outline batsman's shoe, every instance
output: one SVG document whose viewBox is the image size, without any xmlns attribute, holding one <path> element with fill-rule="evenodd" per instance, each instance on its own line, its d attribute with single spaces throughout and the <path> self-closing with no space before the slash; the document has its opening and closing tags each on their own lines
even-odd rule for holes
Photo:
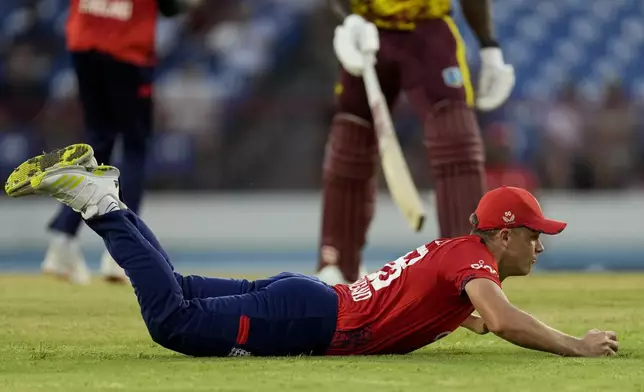
<svg viewBox="0 0 644 392">
<path fill-rule="evenodd" d="M 95 161 L 91 147 L 86 145 L 73 145 L 66 149 L 89 148 L 90 158 L 70 164 L 64 154 L 50 153 L 59 158 L 57 162 L 46 154 L 40 159 L 41 164 L 34 164 L 33 158 L 19 166 L 14 173 L 24 173 L 19 181 L 12 181 L 11 176 L 5 185 L 6 193 L 10 196 L 16 197 L 34 194 L 48 194 L 81 214 L 84 219 L 89 219 L 115 210 L 127 208 L 119 199 L 119 171 L 116 167 L 103 165 L 95 166 Z M 32 168 L 27 171 L 24 166 Z M 47 159 L 47 164 L 42 164 Z"/>
<path fill-rule="evenodd" d="M 5 187 L 5 191 L 9 196 L 16 197 L 34 193 L 30 182 L 38 175 L 48 170 L 71 166 L 81 166 L 89 168 L 96 168 L 98 165 L 94 157 L 94 153 L 92 147 L 86 144 L 75 144 L 62 149 L 34 157 L 23 163 L 14 170 L 6 182 Z"/>
</svg>

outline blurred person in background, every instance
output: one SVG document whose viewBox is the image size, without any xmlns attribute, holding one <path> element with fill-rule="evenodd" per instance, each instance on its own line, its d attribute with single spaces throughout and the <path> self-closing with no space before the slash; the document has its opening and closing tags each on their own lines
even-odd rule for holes
<svg viewBox="0 0 644 392">
<path fill-rule="evenodd" d="M 218 124 L 219 111 L 218 100 L 218 86 L 208 72 L 192 63 L 186 63 L 166 77 L 156 83 L 159 93 L 157 99 L 163 110 L 160 114 L 163 119 L 164 127 L 177 132 L 211 136 L 212 133 L 217 133 L 217 128 L 213 129 L 213 124 Z"/>
<path fill-rule="evenodd" d="M 122 167 L 128 169 L 122 179 L 123 197 L 133 211 L 139 211 L 145 183 L 145 165 L 153 126 L 152 79 L 156 61 L 155 46 L 155 36 L 158 13 L 170 17 L 199 4 L 198 0 L 71 0 L 66 29 L 67 48 L 71 53 L 73 66 L 76 74 L 86 132 L 84 138 L 95 149 L 97 161 L 109 164 L 117 137 L 122 137 L 123 156 Z M 42 264 L 43 272 L 66 277 L 73 283 L 86 284 L 90 283 L 90 275 L 76 237 L 82 219 L 80 215 L 67 207 L 62 207 L 49 225 L 52 236 L 49 248 Z M 101 273 L 109 282 L 122 282 L 126 280 L 124 272 L 106 251 L 101 260 Z"/>
<path fill-rule="evenodd" d="M 538 186 L 538 182 L 534 173 L 526 166 L 515 160 L 513 148 L 515 144 L 516 133 L 513 128 L 513 124 L 498 122 L 489 125 L 483 133 L 484 141 L 486 148 L 486 178 L 487 186 L 491 189 L 499 188 L 503 186 L 511 186 L 525 189 L 532 193 L 536 192 Z"/>
<path fill-rule="evenodd" d="M 4 56 L 0 73 L 0 111 L 6 112 L 9 123 L 8 130 L 22 132 L 42 122 L 40 115 L 47 102 L 47 76 L 54 56 L 61 48 L 57 41 L 50 33 L 39 17 L 38 2 L 32 0 L 24 2 L 16 12 L 9 13 L 3 25 L 3 33 L 0 39 L 0 47 Z"/>
<path fill-rule="evenodd" d="M 636 175 L 638 142 L 636 136 L 637 119 L 621 83 L 618 79 L 608 79 L 605 85 L 603 97 L 600 108 L 591 113 L 586 130 L 586 150 L 590 181 L 594 189 L 622 189 L 630 187 Z"/>
<path fill-rule="evenodd" d="M 335 30 L 334 43 L 335 53 L 342 66 L 340 80 L 336 88 L 337 106 L 331 128 L 323 168 L 323 211 L 318 268 L 318 276 L 328 283 L 353 282 L 359 277 L 362 251 L 374 212 L 379 161 L 377 138 L 372 125 L 372 118 L 362 79 L 365 55 L 376 54 L 376 70 L 389 108 L 393 108 L 401 90 L 406 93 L 424 127 L 424 140 L 433 176 L 441 238 L 468 234 L 470 227 L 467 216 L 476 206 L 485 189 L 484 149 L 474 109 L 489 110 L 497 108 L 507 100 L 514 86 L 514 69 L 505 63 L 491 21 L 491 0 L 461 0 L 463 12 L 469 25 L 479 40 L 482 64 L 478 91 L 475 97 L 467 62 L 465 45 L 452 16 L 451 0 L 373 1 L 351 0 L 349 12 L 346 0 L 333 0 L 330 5 L 345 22 Z"/>
<path fill-rule="evenodd" d="M 5 66 L 3 77 L 0 81 L 0 110 L 6 114 L 10 130 L 15 131 L 27 126 L 34 121 L 45 105 L 47 98 L 46 72 L 50 60 L 48 56 L 39 54 L 38 48 L 26 42 L 15 42 L 6 54 L 3 62 Z"/>
<path fill-rule="evenodd" d="M 561 90 L 559 96 L 549 105 L 545 109 L 541 123 L 542 153 L 539 157 L 544 186 L 549 188 L 562 189 L 569 188 L 577 178 L 580 184 L 587 182 L 582 178 L 586 177 L 583 168 L 583 132 L 587 122 L 584 116 L 584 102 L 581 98 L 577 86 L 573 83 L 567 83 Z"/>
</svg>

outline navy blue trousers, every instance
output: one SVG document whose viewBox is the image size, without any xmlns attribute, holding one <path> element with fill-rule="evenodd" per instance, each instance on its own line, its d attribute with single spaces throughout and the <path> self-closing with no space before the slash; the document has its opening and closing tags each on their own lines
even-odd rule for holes
<svg viewBox="0 0 644 392">
<path fill-rule="evenodd" d="M 338 296 L 332 288 L 315 278 L 295 273 L 283 273 L 273 277 L 255 281 L 213 278 L 198 276 L 183 276 L 175 271 L 168 257 L 151 231 L 137 215 L 128 210 L 112 212 L 86 222 L 104 241 L 107 249 L 118 264 L 123 268 L 130 279 L 139 303 L 143 319 L 153 340 L 164 347 L 190 356 L 226 356 L 244 354 L 263 356 L 308 355 L 323 355 L 328 347 L 335 331 L 338 308 Z"/>
<path fill-rule="evenodd" d="M 92 146 L 99 164 L 110 164 L 114 147 L 117 137 L 122 137 L 123 158 L 119 166 L 123 171 L 120 180 L 123 191 L 123 200 L 133 212 L 139 212 L 145 183 L 145 168 L 153 126 L 153 108 L 151 90 L 153 69 L 149 67 L 142 67 L 118 60 L 106 54 L 95 51 L 72 52 L 72 60 L 78 82 L 79 94 L 85 125 L 84 142 Z M 63 205 L 50 224 L 50 229 L 75 236 L 82 221 L 80 214 Z"/>
</svg>

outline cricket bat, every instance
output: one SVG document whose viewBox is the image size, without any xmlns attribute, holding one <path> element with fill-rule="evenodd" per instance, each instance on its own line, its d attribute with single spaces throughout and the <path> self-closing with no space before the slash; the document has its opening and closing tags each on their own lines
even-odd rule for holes
<svg viewBox="0 0 644 392">
<path fill-rule="evenodd" d="M 417 232 L 421 230 L 425 219 L 425 211 L 417 189 L 414 183 L 399 144 L 384 94 L 382 92 L 375 68 L 375 56 L 371 54 L 365 54 L 365 67 L 363 73 L 363 79 L 368 100 L 373 119 L 374 129 L 377 135 L 382 169 L 392 198 L 413 230 Z"/>
</svg>

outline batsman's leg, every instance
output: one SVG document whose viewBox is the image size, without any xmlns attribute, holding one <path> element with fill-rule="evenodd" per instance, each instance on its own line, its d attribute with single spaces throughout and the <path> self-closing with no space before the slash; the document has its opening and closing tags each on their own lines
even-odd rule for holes
<svg viewBox="0 0 644 392">
<path fill-rule="evenodd" d="M 475 209 L 485 190 L 484 148 L 479 129 L 473 110 L 463 104 L 452 102 L 443 107 L 437 105 L 429 112 L 425 121 L 425 140 L 434 181 L 441 237 L 453 237 L 469 234 L 471 227 L 469 221 L 469 216 Z"/>
<path fill-rule="evenodd" d="M 416 79 L 410 82 L 406 92 L 424 124 L 424 138 L 428 153 L 429 162 L 433 176 L 441 237 L 452 237 L 469 234 L 470 229 L 469 216 L 475 209 L 485 190 L 484 147 L 473 108 L 474 96 L 465 55 L 465 46 L 453 21 L 448 17 L 427 22 L 415 31 L 416 41 L 422 44 L 416 50 L 417 54 L 410 56 L 408 75 L 417 75 Z"/>
<path fill-rule="evenodd" d="M 432 157 L 430 161 L 435 180 L 437 204 L 439 211 L 439 221 L 441 229 L 446 237 L 451 237 L 468 234 L 472 228 L 467 217 L 475 209 L 486 188 L 484 164 L 484 149 L 475 115 L 471 108 L 460 108 L 442 118 L 440 115 L 434 118 L 435 122 L 426 124 L 428 154 Z M 441 120 L 445 122 L 460 121 L 453 125 L 452 149 L 442 149 L 440 132 L 432 132 L 432 128 L 437 131 L 441 130 Z"/>
<path fill-rule="evenodd" d="M 338 115 L 334 119 L 325 159 L 323 185 L 322 235 L 318 269 L 320 278 L 330 284 L 352 282 L 358 279 L 361 260 L 361 252 L 366 240 L 366 235 L 374 213 L 377 180 L 378 150 L 374 132 L 370 124 L 359 118 L 347 115 Z M 334 268 L 339 268 L 341 276 L 332 276 Z"/>
<path fill-rule="evenodd" d="M 342 70 L 340 82 L 336 89 L 337 99 L 337 113 L 334 117 L 327 145 L 323 169 L 323 191 L 322 224 L 318 270 L 318 278 L 330 284 L 353 282 L 359 278 L 361 262 L 361 253 L 366 241 L 367 232 L 373 217 L 376 197 L 379 162 L 378 141 L 372 125 L 372 118 L 362 79 L 351 76 Z M 395 65 L 380 60 L 377 68 L 381 81 L 381 86 L 391 108 L 394 104 L 399 90 L 397 69 Z"/>
</svg>

